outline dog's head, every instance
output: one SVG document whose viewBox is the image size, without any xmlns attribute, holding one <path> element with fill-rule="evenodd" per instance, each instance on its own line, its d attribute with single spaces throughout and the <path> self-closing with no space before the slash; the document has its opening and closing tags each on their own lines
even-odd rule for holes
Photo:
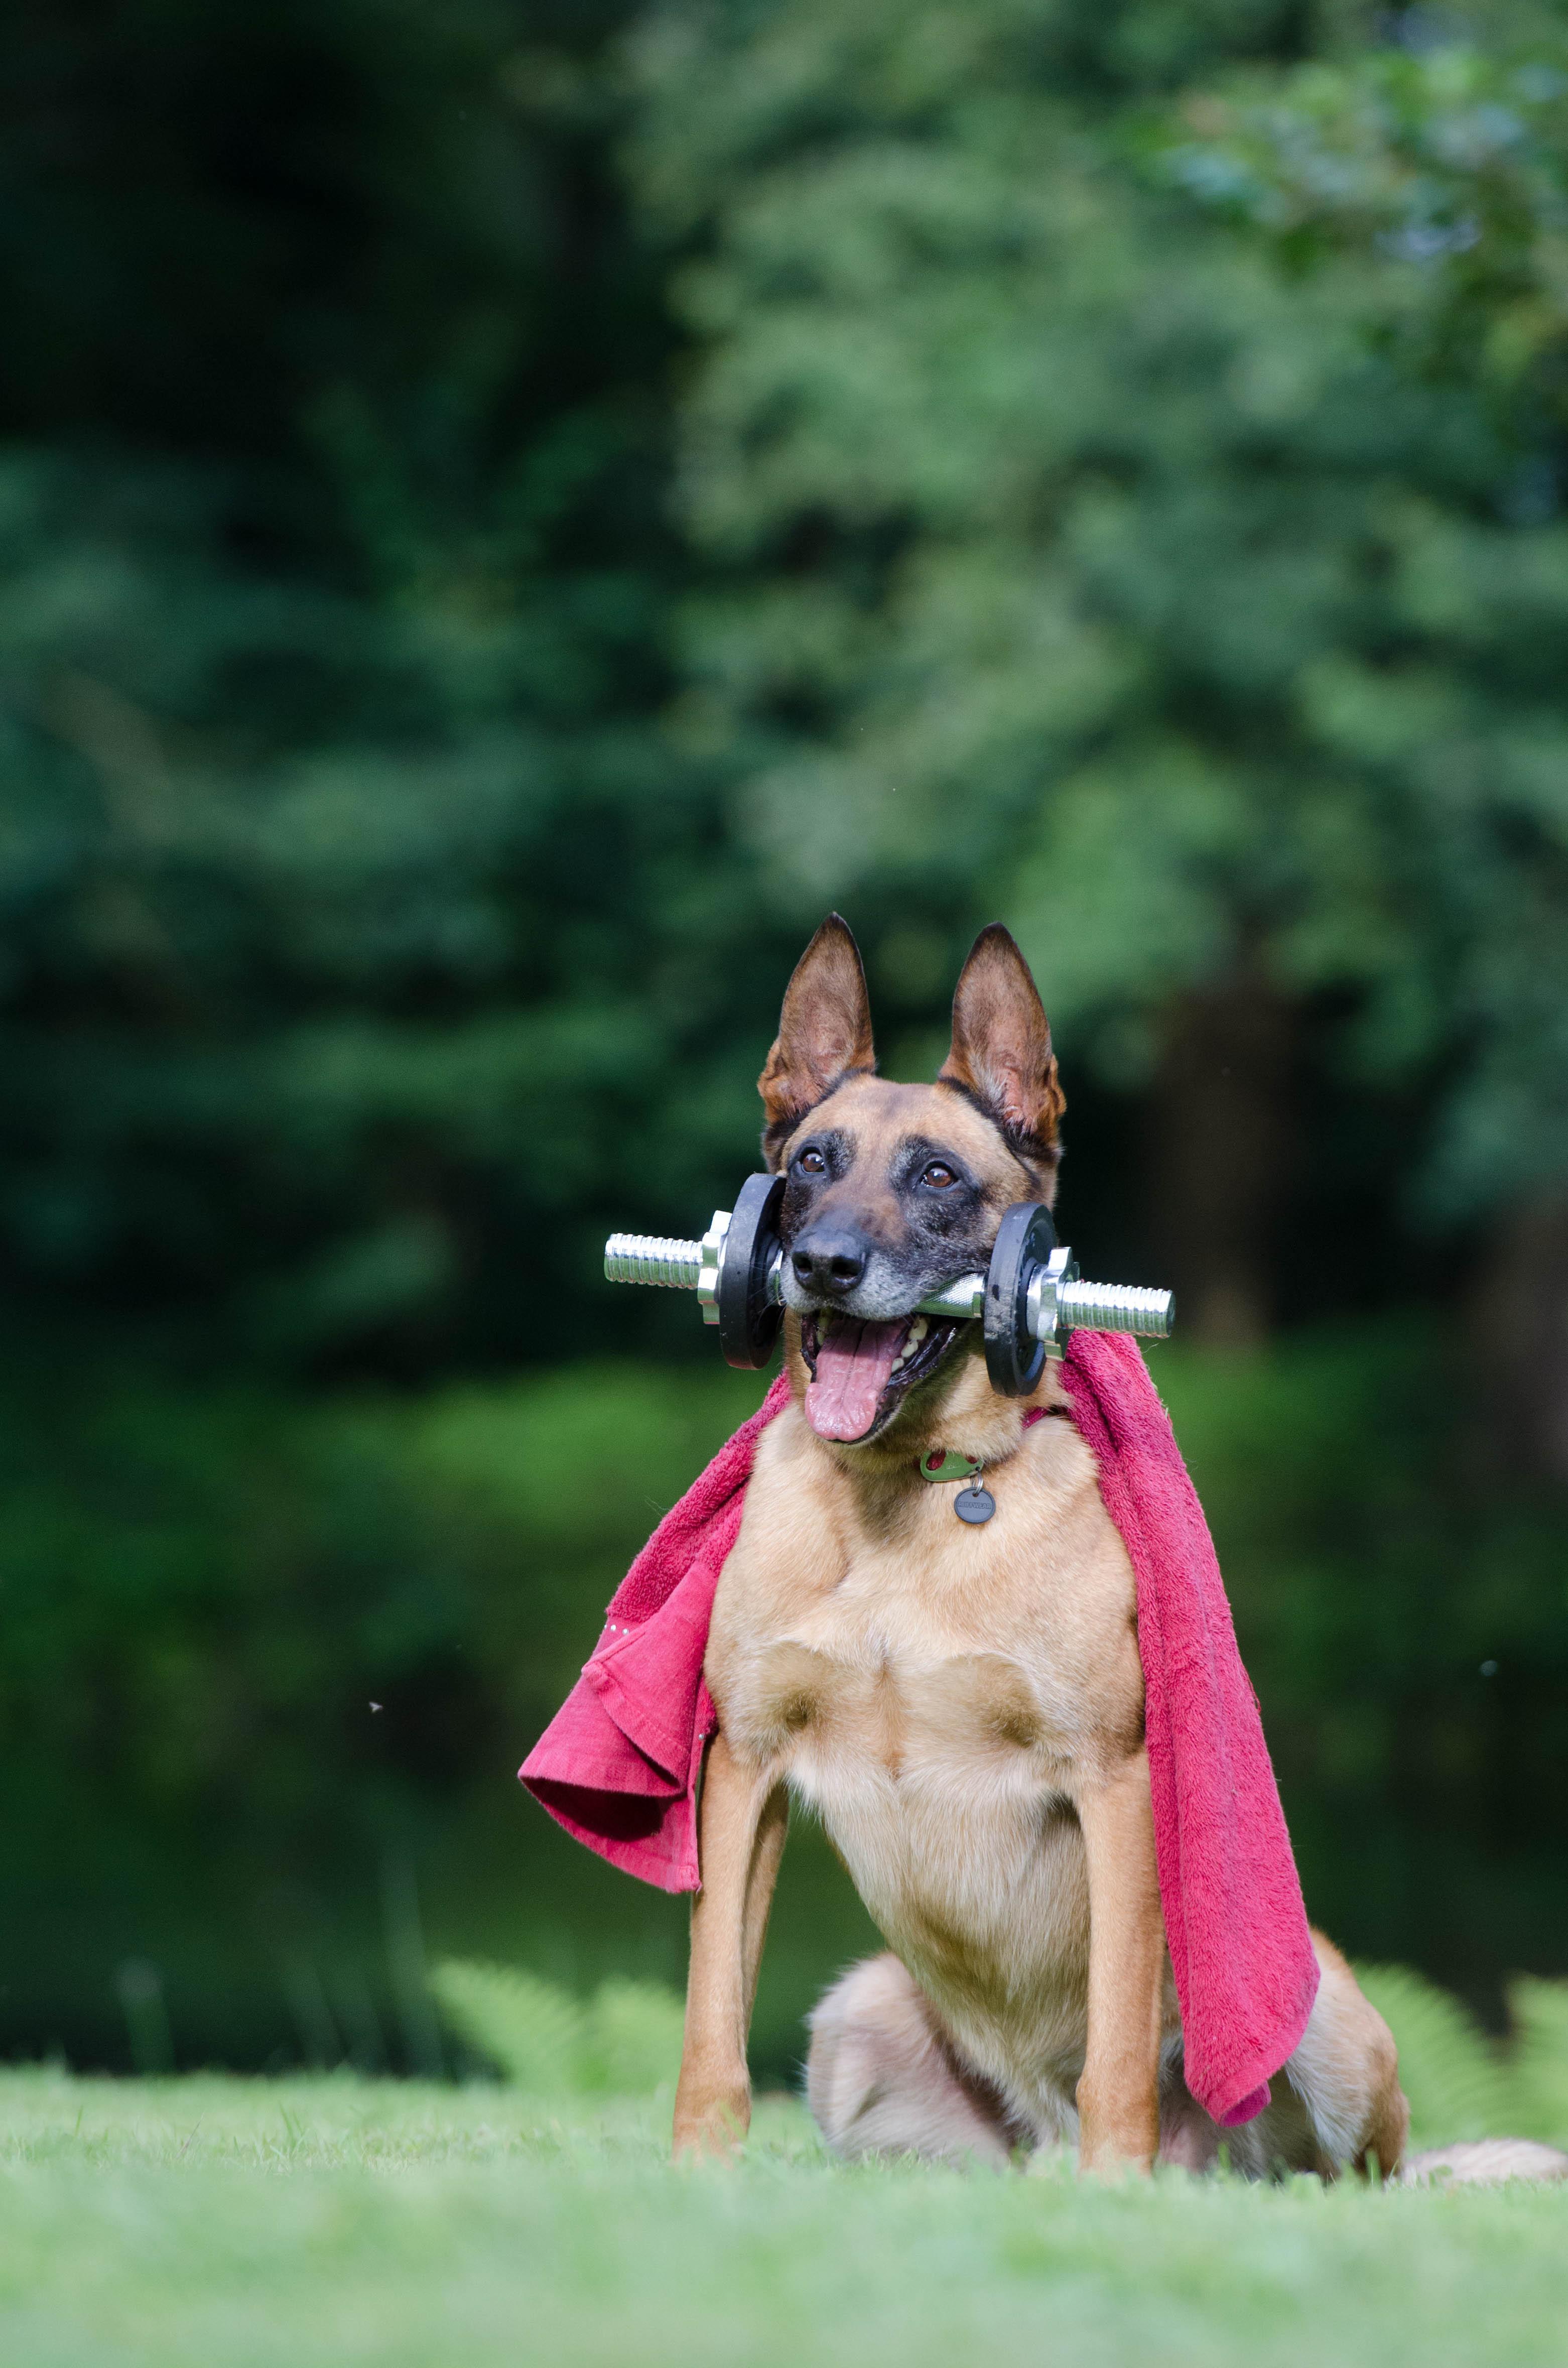
<svg viewBox="0 0 1568 2368">
<path fill-rule="evenodd" d="M 823 1438 L 865 1444 L 889 1429 L 912 1397 L 928 1403 L 964 1352 L 980 1353 L 979 1325 L 917 1315 L 918 1302 L 961 1272 L 986 1267 L 1002 1213 L 1014 1202 L 1053 1199 L 1062 1099 L 1045 1013 L 1029 971 L 1008 931 L 995 925 L 982 933 L 964 965 L 954 999 L 952 1044 L 934 1086 L 900 1085 L 877 1077 L 869 1003 L 858 951 L 847 926 L 835 914 L 820 928 L 789 983 L 778 1037 L 758 1083 L 767 1117 L 763 1144 L 769 1168 L 787 1177 L 782 1215 L 784 1300 L 799 1318 L 808 1419 Z"/>
</svg>

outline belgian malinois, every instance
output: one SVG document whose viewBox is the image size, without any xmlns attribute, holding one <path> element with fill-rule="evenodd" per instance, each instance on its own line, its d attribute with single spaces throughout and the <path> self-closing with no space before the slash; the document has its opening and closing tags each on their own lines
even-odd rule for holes
<svg viewBox="0 0 1568 2368">
<path fill-rule="evenodd" d="M 1222 2134 L 1188 2093 L 1157 1887 L 1132 1568 L 1099 1496 L 1093 1459 L 1069 1418 L 1022 1423 L 1029 1406 L 1066 1412 L 1050 1364 L 1027 1405 L 990 1388 L 976 1325 L 918 1316 L 918 1302 L 959 1271 L 984 1266 L 1007 1206 L 1053 1197 L 1062 1101 L 1047 1020 L 1028 969 L 1006 929 L 989 928 L 973 947 L 956 990 L 951 1050 L 932 1087 L 878 1078 L 863 969 L 847 927 L 833 916 L 795 969 L 761 1081 L 767 1165 L 788 1178 L 783 1203 L 785 1348 L 794 1402 L 763 1434 L 737 1542 L 720 1578 L 705 1668 L 719 1718 L 699 1807 L 702 1888 L 694 1904 L 685 2047 L 674 2117 L 676 2151 L 728 2150 L 750 2122 L 746 2033 L 790 1792 L 816 1810 L 891 1950 L 845 1975 L 814 2011 L 807 2089 L 823 2136 L 836 2152 L 1008 2158 L 1075 2142 L 1082 2169 L 1209 2165 L 1225 2142 L 1233 2163 L 1253 2173 L 1400 2167 L 1408 2118 L 1391 2034 L 1329 1941 L 1314 1935 L 1323 1977 L 1308 2029 L 1259 2119 Z M 924 1480 L 919 1461 L 938 1448 L 981 1464 L 1001 1517 L 972 1528 L 953 1518 L 953 1488 Z"/>
</svg>

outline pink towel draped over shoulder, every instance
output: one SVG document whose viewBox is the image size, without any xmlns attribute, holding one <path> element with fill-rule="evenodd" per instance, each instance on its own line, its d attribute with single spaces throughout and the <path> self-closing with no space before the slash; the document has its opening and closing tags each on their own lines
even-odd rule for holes
<svg viewBox="0 0 1568 2368">
<path fill-rule="evenodd" d="M 1250 2119 L 1268 2102 L 1268 2083 L 1301 2040 L 1320 1977 L 1256 1697 L 1241 1660 L 1212 1542 L 1173 1432 L 1134 1340 L 1078 1331 L 1061 1369 L 1074 1423 L 1096 1458 L 1103 1500 L 1126 1545 L 1135 1579 L 1157 1868 L 1166 1935 L 1183 2022 L 1186 2079 L 1198 2102 L 1226 2126 Z M 759 1432 L 790 1401 L 784 1376 L 656 1529 L 610 1603 L 600 1641 L 572 1693 L 518 1773 L 564 1828 L 617 1866 L 672 1892 L 695 1889 L 699 1880 L 695 1805 L 702 1753 L 717 1720 L 701 1674 L 715 1589 L 737 1533 Z"/>
<path fill-rule="evenodd" d="M 522 1782 L 569 1833 L 622 1870 L 670 1892 L 694 1891 L 700 1883 L 695 1812 L 702 1751 L 718 1723 L 701 1673 L 718 1577 L 737 1537 L 757 1438 L 790 1400 L 788 1379 L 780 1373 L 761 1403 L 661 1521 L 636 1557 L 608 1608 L 603 1633 L 569 1697 L 519 1771 Z"/>
<path fill-rule="evenodd" d="M 1216 2121 L 1228 2127 L 1251 2119 L 1269 2102 L 1268 2083 L 1301 2039 L 1315 1997 L 1320 1975 L 1256 1699 L 1241 1658 L 1213 1543 L 1195 1489 L 1136 1341 L 1125 1336 L 1074 1332 L 1062 1371 L 1076 1426 L 1096 1458 L 1103 1503 L 1123 1538 L 1137 1582 L 1138 1642 L 1145 1685 L 1145 1724 L 1160 1896 L 1184 2032 L 1185 2075 L 1190 2091 Z"/>
</svg>

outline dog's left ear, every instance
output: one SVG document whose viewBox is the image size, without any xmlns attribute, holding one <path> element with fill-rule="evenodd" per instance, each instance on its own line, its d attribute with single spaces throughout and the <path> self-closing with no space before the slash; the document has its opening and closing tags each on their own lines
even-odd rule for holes
<svg viewBox="0 0 1568 2368">
<path fill-rule="evenodd" d="M 969 1093 L 999 1122 L 1017 1147 L 1053 1165 L 1058 1155 L 1058 1126 L 1066 1103 L 1060 1086 L 1048 1020 L 1030 972 L 1010 933 L 998 923 L 981 932 L 965 963 L 954 997 L 952 1044 L 937 1080 L 957 1086 Z"/>
</svg>

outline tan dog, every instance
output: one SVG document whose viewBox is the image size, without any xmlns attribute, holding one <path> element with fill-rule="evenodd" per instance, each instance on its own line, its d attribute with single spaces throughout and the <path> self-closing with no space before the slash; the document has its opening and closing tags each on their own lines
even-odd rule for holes
<svg viewBox="0 0 1568 2368">
<path fill-rule="evenodd" d="M 786 1354 L 796 1402 L 762 1436 L 739 1536 L 718 1588 L 705 1669 L 721 1723 L 706 1768 L 683 2063 L 676 2105 L 676 2150 L 726 2150 L 749 2123 L 746 2032 L 790 1791 L 817 1812 L 892 1952 L 851 1970 L 814 2014 L 807 2092 L 824 2137 L 838 2152 L 995 2157 L 1075 2139 L 1082 2168 L 1210 2163 L 1222 2141 L 1245 2170 L 1399 2168 L 1408 2119 L 1391 2035 L 1329 1942 L 1315 1938 L 1324 1977 L 1308 2029 L 1258 2120 L 1223 2135 L 1188 2095 L 1156 1880 L 1132 1572 L 1086 1448 L 1067 1418 L 1021 1428 L 1026 1405 L 990 1389 L 977 1326 L 912 1317 L 919 1299 L 960 1270 L 983 1266 L 1005 1208 L 1052 1196 L 1062 1101 L 1045 1016 L 1028 969 L 1005 929 L 987 929 L 966 963 L 955 998 L 952 1050 L 934 1087 L 877 1079 L 864 978 L 852 937 L 835 916 L 817 934 L 792 978 L 761 1084 L 769 1165 L 784 1175 Z M 983 1527 L 954 1519 L 954 1486 L 925 1482 L 917 1461 L 937 1447 L 981 1463 L 997 1510 Z M 1050 1365 L 1031 1404 L 1063 1412 Z"/>
</svg>

